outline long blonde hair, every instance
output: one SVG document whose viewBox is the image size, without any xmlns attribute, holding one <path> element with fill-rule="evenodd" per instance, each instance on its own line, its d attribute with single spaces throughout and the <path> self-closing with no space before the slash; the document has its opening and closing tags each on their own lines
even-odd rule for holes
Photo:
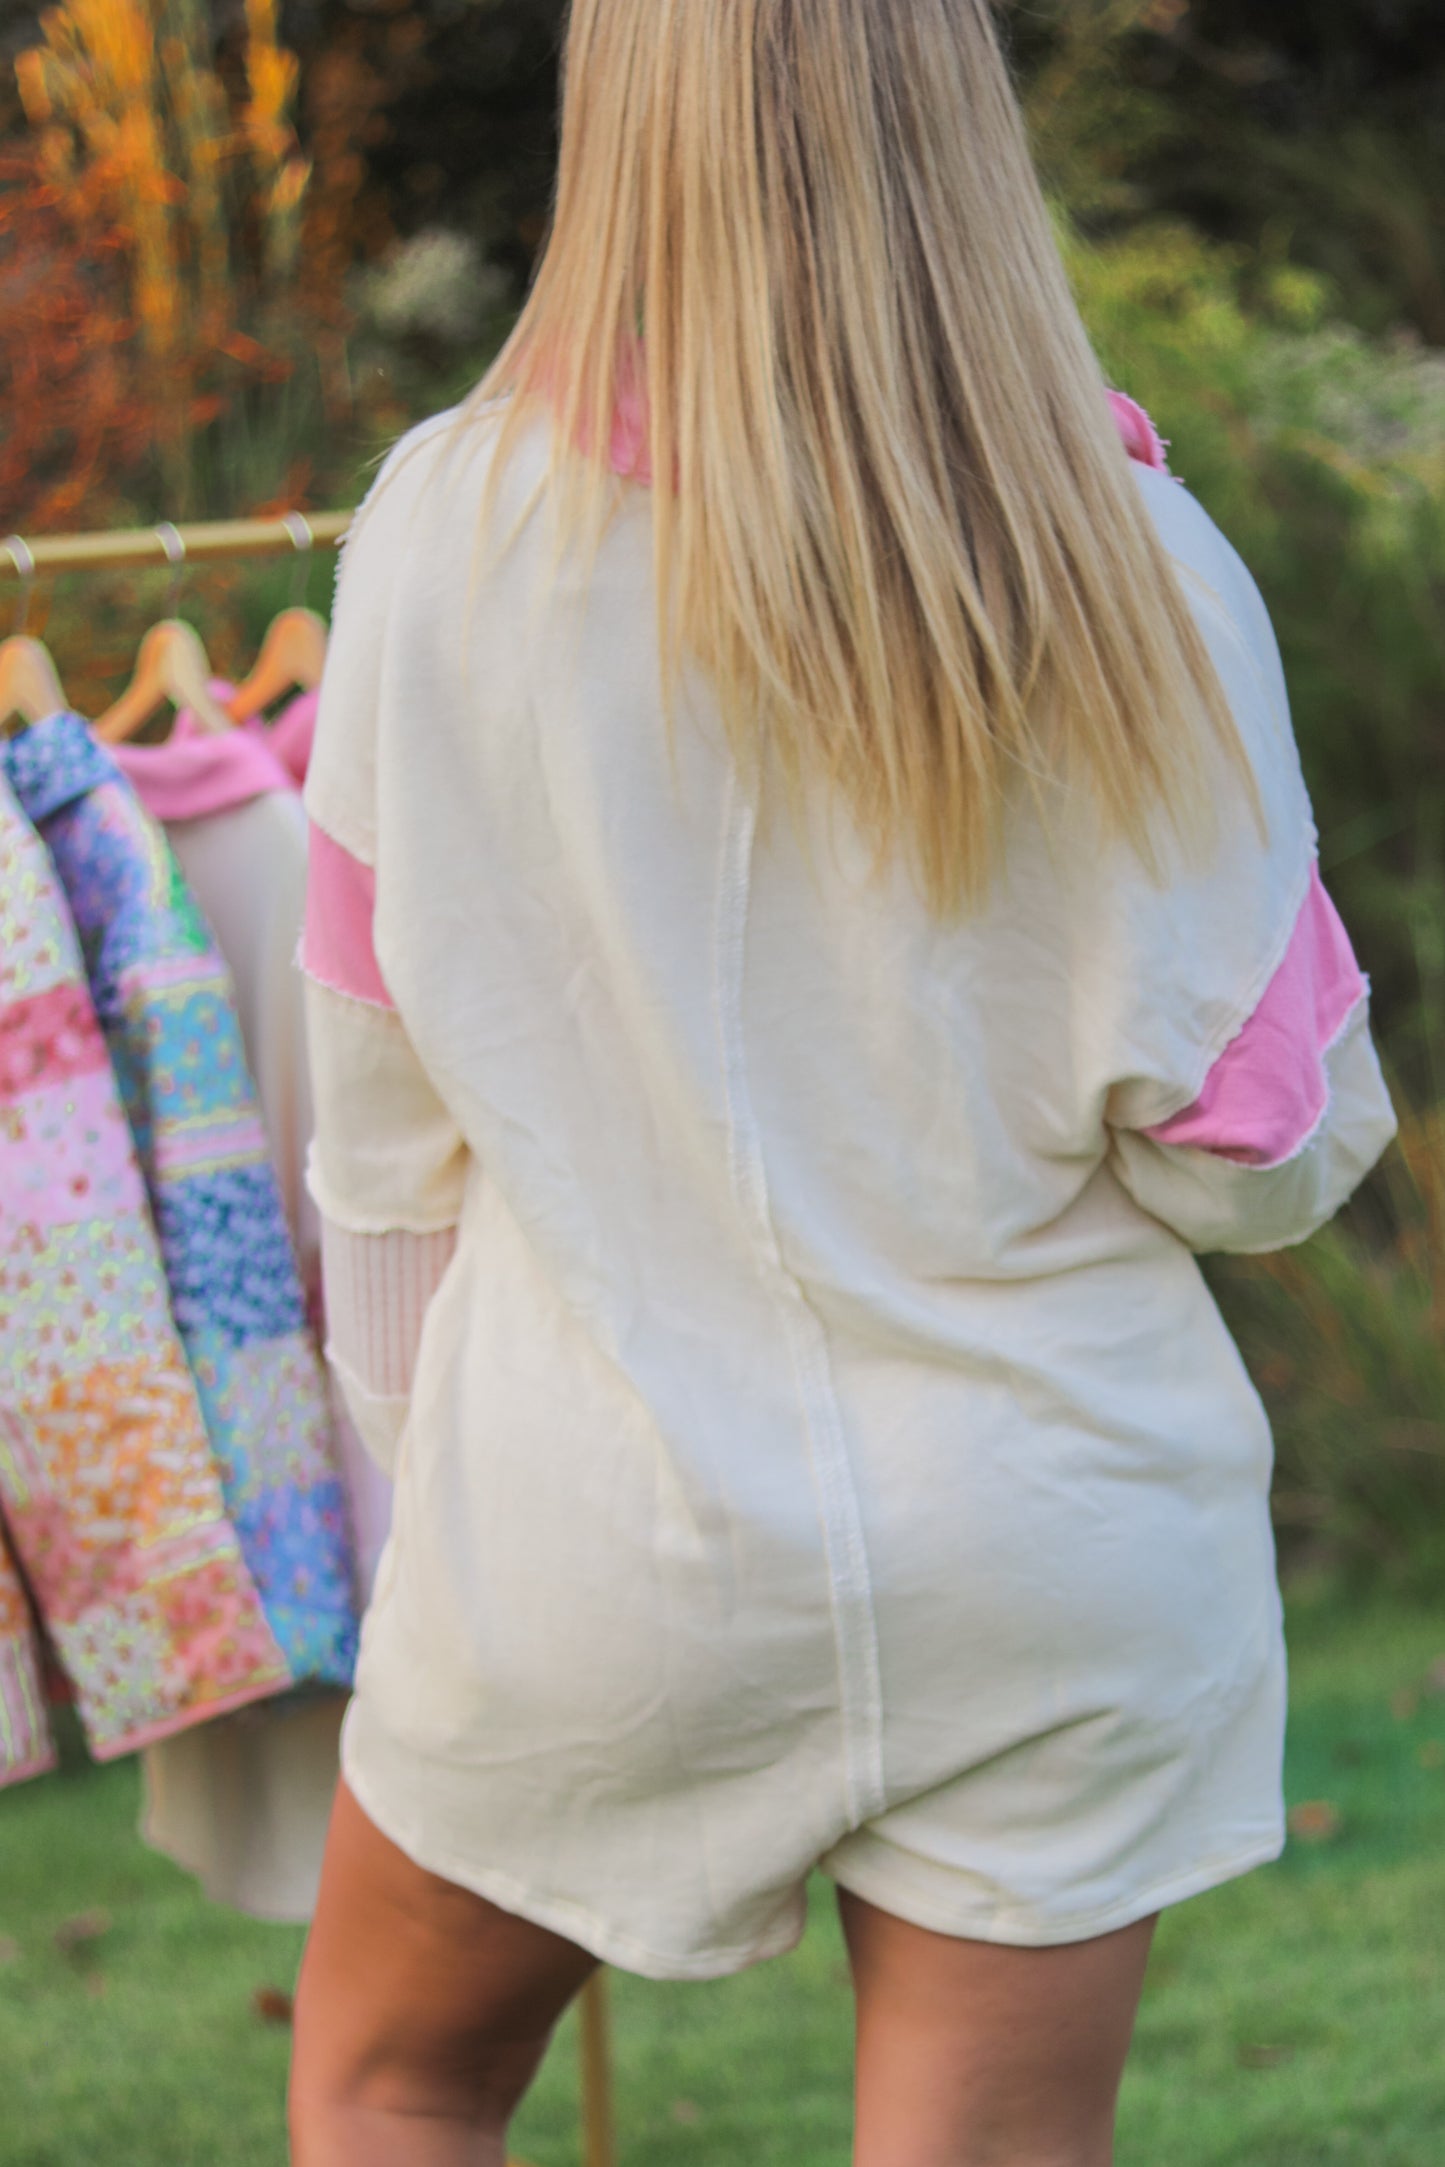
<svg viewBox="0 0 1445 2167">
<path fill-rule="evenodd" d="M 615 417 L 644 374 L 663 676 L 670 704 L 684 657 L 710 673 L 737 758 L 749 772 L 774 761 L 796 798 L 816 777 L 831 780 L 882 857 L 906 849 L 940 913 L 980 895 L 994 866 L 1005 805 L 1019 782 L 1080 771 L 1112 829 L 1153 855 L 1153 809 L 1188 815 L 1209 735 L 1244 760 L 1226 699 L 1129 469 L 1057 250 L 987 0 L 573 0 L 565 51 L 561 160 L 553 230 L 529 301 L 476 399 L 506 399 L 493 473 L 541 408 L 555 422 L 550 482 L 565 534 L 600 534 L 618 486 L 607 461 Z"/>
</svg>

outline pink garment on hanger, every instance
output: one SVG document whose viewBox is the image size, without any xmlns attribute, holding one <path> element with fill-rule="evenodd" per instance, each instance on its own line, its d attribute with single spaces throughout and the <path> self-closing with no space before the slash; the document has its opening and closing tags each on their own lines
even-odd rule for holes
<svg viewBox="0 0 1445 2167">
<path fill-rule="evenodd" d="M 121 743 L 112 748 L 117 762 L 150 813 L 163 823 L 198 818 L 228 810 L 272 792 L 294 792 L 297 783 L 260 731 L 248 726 L 217 734 L 206 730 L 188 709 L 178 712 L 170 737 L 158 744 Z M 219 699 L 229 698 L 233 688 L 217 680 L 210 688 Z"/>
<path fill-rule="evenodd" d="M 262 732 L 274 755 L 287 770 L 298 788 L 305 783 L 315 735 L 319 701 L 319 690 L 299 692 L 269 725 L 258 718 L 247 724 L 246 729 Z"/>
<path fill-rule="evenodd" d="M 288 753 L 304 767 L 314 720 L 315 695 L 300 695 L 272 726 L 259 719 L 239 727 L 234 736 L 258 738 L 278 771 L 266 796 L 170 824 L 169 839 L 232 971 L 238 1011 L 314 1328 L 323 1339 L 319 1219 L 305 1191 L 304 1164 L 313 1129 L 300 977 L 293 967 L 306 887 L 307 822 L 286 761 Z M 198 1878 L 210 1897 L 255 1917 L 305 1922 L 314 1908 L 330 1806 L 339 1767 L 338 1740 L 344 1695 L 270 1705 L 262 1721 L 214 1723 L 193 1740 L 167 1741 L 143 1754 L 143 1840 Z M 351 1524 L 359 1607 L 367 1603 L 390 1524 L 392 1488 L 355 1431 L 334 1374 L 331 1379 L 332 1445 Z M 230 698 L 230 686 L 216 684 L 218 697 Z"/>
<path fill-rule="evenodd" d="M 152 815 L 163 823 L 200 818 L 226 811 L 271 792 L 294 792 L 304 783 L 315 732 L 319 695 L 311 690 L 297 695 L 271 724 L 257 716 L 223 734 L 208 732 L 189 709 L 179 711 L 169 738 L 157 744 L 122 743 L 112 748 L 119 765 Z M 208 689 L 223 704 L 234 695 L 234 685 L 216 678 Z"/>
</svg>

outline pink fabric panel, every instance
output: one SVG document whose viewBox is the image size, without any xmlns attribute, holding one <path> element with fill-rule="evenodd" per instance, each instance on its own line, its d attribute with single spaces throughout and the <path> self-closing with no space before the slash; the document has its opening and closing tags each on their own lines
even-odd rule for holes
<svg viewBox="0 0 1445 2167">
<path fill-rule="evenodd" d="M 163 823 L 202 817 L 236 807 L 271 792 L 293 793 L 297 783 L 262 731 L 238 726 L 219 736 L 204 729 L 189 709 L 178 712 L 169 739 L 154 745 L 120 743 L 112 748 L 120 767 L 151 814 Z M 218 679 L 209 688 L 222 702 L 230 697 L 234 687 Z"/>
<path fill-rule="evenodd" d="M 302 946 L 302 968 L 322 985 L 370 1005 L 389 1009 L 394 1007 L 375 958 L 372 933 L 375 904 L 375 873 L 313 823 L 311 827 L 306 914 Z"/>
<path fill-rule="evenodd" d="M 1315 869 L 1286 954 L 1254 1013 L 1211 1070 L 1199 1098 L 1180 1114 L 1144 1133 L 1159 1142 L 1205 1150 L 1249 1167 L 1268 1168 L 1288 1160 L 1309 1140 L 1329 1104 L 1325 1056 L 1368 991 L 1345 929 Z"/>
<path fill-rule="evenodd" d="M 1157 471 L 1168 472 L 1166 446 L 1144 408 L 1121 391 L 1109 391 L 1108 398 L 1119 431 L 1131 459 Z"/>
</svg>

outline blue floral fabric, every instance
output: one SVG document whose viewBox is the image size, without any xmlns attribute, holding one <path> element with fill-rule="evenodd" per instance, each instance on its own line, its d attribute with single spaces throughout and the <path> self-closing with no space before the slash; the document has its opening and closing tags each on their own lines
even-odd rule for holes
<svg viewBox="0 0 1445 2167">
<path fill-rule="evenodd" d="M 331 1418 L 320 1358 L 308 1331 L 301 1286 L 245 1056 L 228 973 L 166 842 L 110 756 L 77 716 L 60 713 L 0 747 L 0 766 L 50 851 L 79 935 L 91 988 L 147 1184 L 178 1330 L 195 1381 L 232 1521 L 273 1632 L 297 1682 L 350 1683 L 357 1637 L 345 1494 L 332 1457 Z"/>
<path fill-rule="evenodd" d="M 259 1340 L 279 1340 L 306 1329 L 307 1322 L 296 1272 L 276 1272 L 277 1247 L 290 1242 L 270 1165 L 218 1167 L 205 1181 L 183 1179 L 156 1196 L 154 1209 L 165 1255 L 176 1260 L 170 1279 L 172 1309 L 183 1332 L 213 1329 L 234 1347 L 247 1346 Z"/>
</svg>

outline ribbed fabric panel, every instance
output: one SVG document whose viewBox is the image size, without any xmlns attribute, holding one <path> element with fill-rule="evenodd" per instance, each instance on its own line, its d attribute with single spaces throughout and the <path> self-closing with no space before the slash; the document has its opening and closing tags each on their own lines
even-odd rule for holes
<svg viewBox="0 0 1445 2167">
<path fill-rule="evenodd" d="M 458 1236 L 454 1226 L 422 1234 L 398 1229 L 381 1234 L 356 1234 L 322 1217 L 322 1259 L 329 1344 L 340 1361 L 368 1393 L 385 1398 L 404 1398 L 410 1391 L 427 1308 L 455 1251 Z"/>
</svg>

